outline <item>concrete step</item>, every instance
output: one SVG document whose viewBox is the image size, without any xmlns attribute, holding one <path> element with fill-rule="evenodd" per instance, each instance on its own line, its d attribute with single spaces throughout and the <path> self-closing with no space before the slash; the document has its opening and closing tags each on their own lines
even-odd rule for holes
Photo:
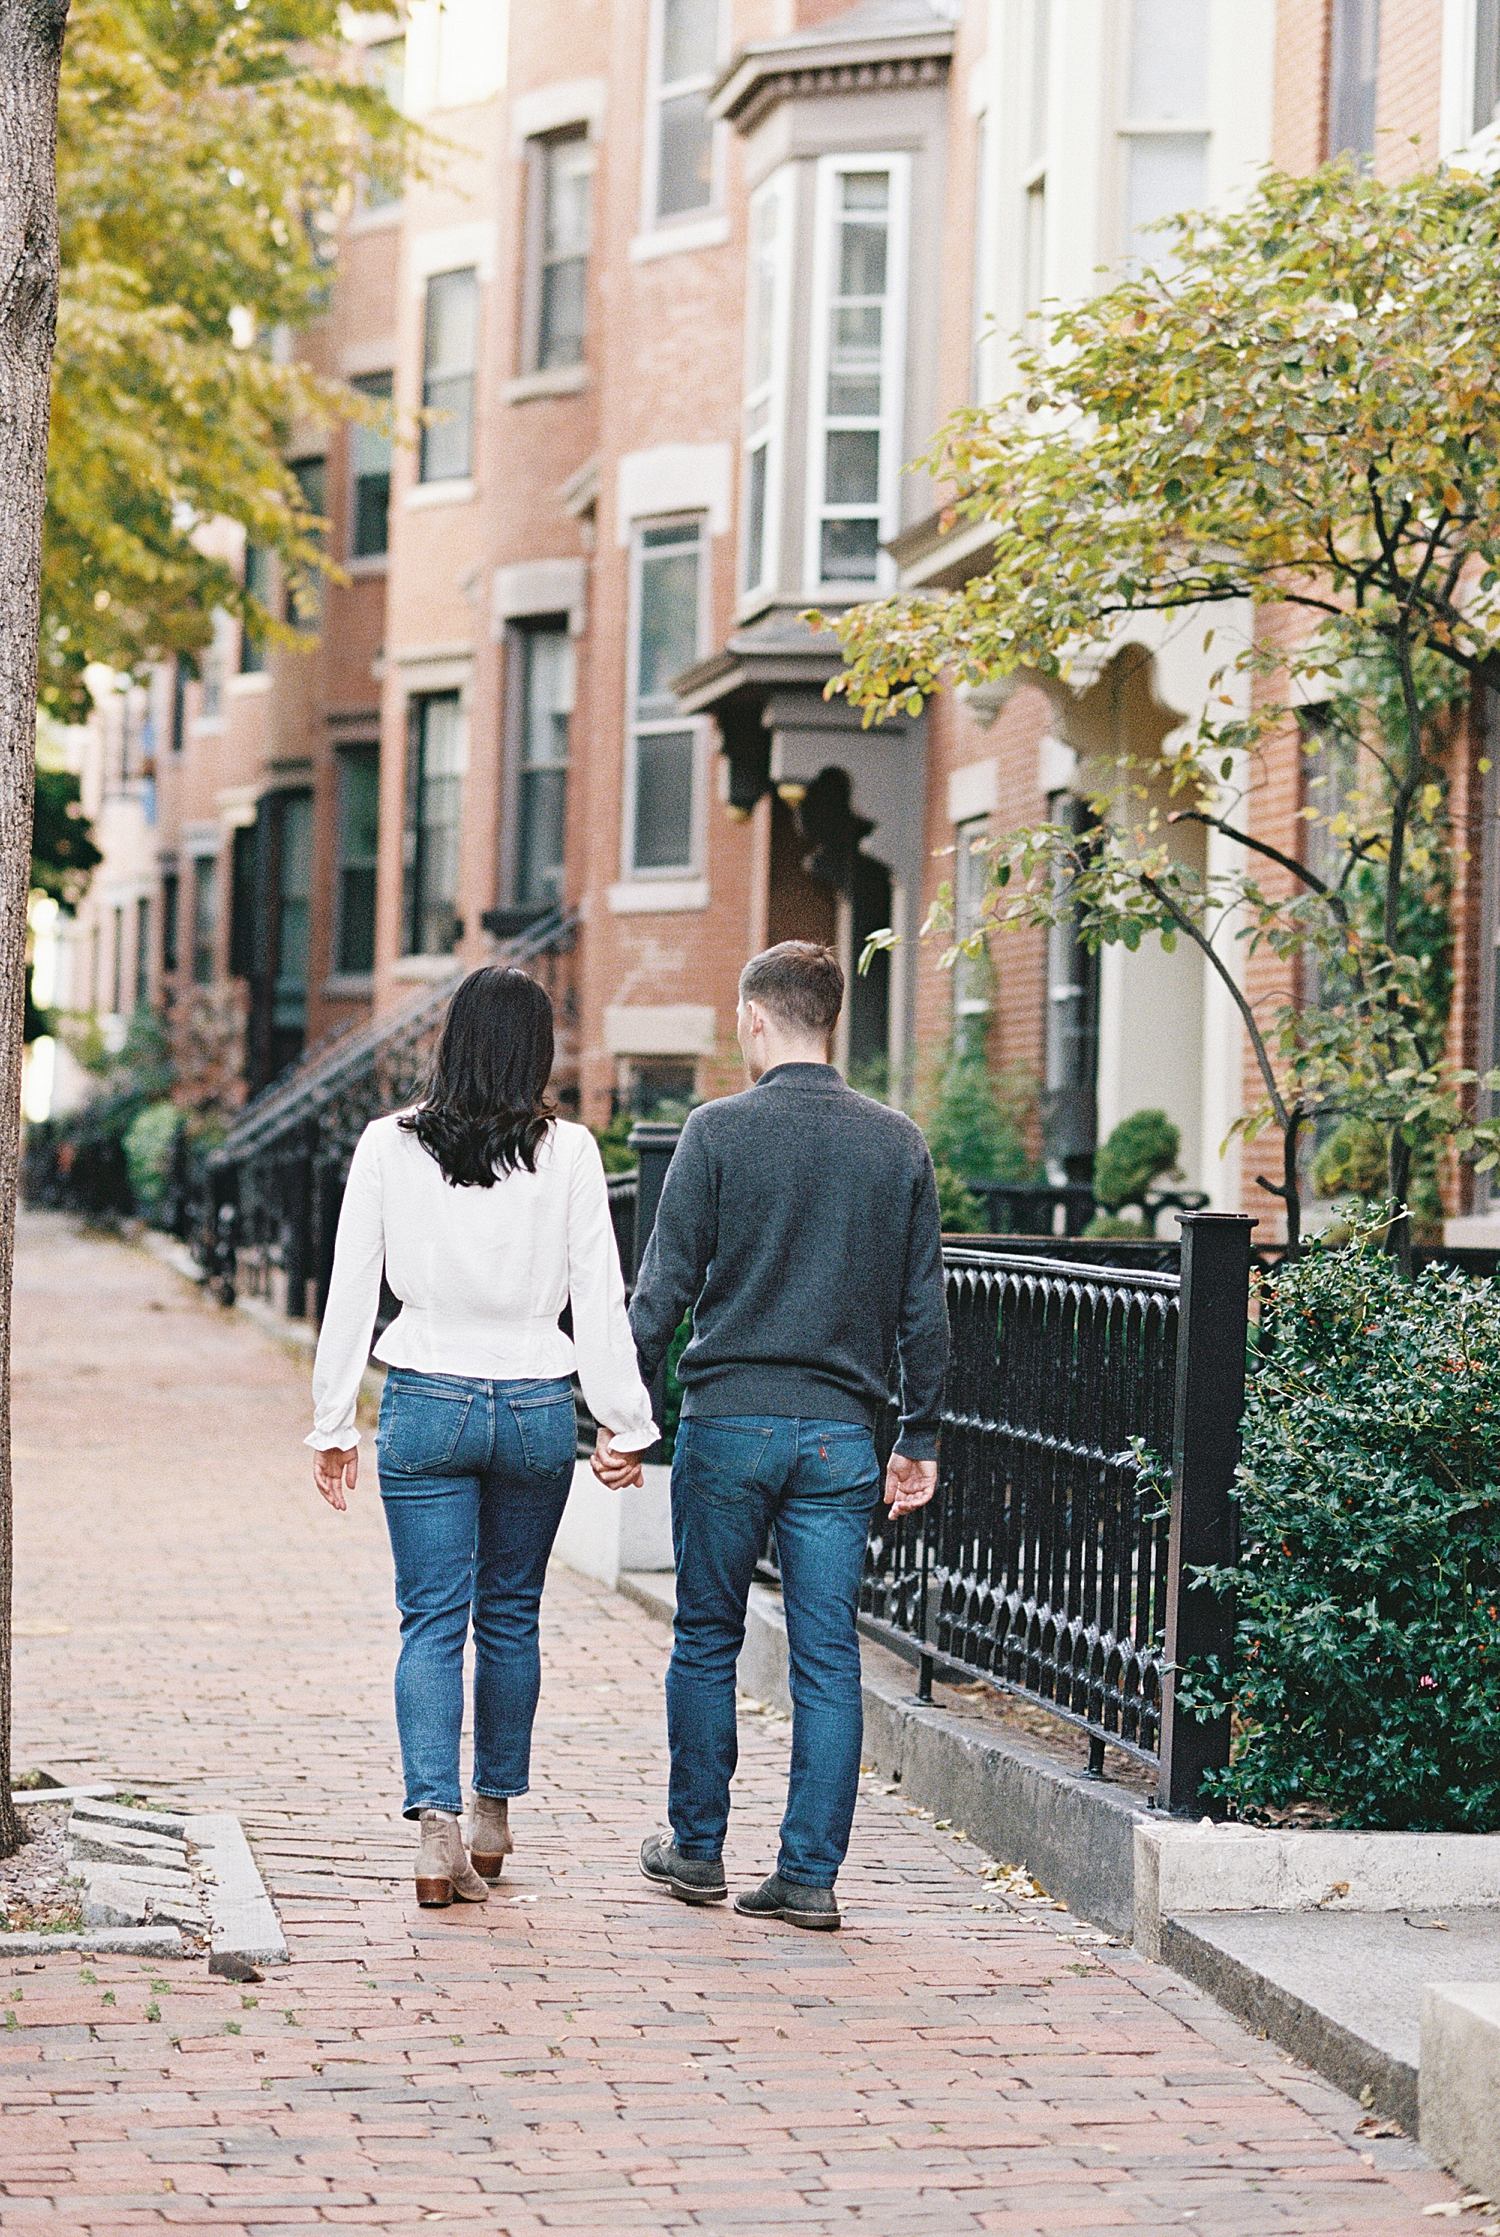
<svg viewBox="0 0 1500 2237">
<path fill-rule="evenodd" d="M 1500 1907 L 1439 1912 L 1246 1911 L 1162 1918 L 1161 1957 L 1257 2031 L 1263 2033 L 1378 2113 L 1397 2119 L 1410 2135 L 1418 2134 L 1422 1991 L 1435 1983 L 1500 1983 Z"/>
</svg>

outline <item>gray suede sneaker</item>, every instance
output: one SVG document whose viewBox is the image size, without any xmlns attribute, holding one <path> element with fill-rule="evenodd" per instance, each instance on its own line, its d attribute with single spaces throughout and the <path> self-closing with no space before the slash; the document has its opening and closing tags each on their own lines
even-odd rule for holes
<svg viewBox="0 0 1500 2237">
<path fill-rule="evenodd" d="M 834 1888 L 810 1886 L 789 1881 L 774 1872 L 755 1891 L 736 1897 L 734 1907 L 739 1914 L 761 1918 L 779 1918 L 801 1928 L 816 1931 L 836 1931 L 842 1923 Z"/>
<path fill-rule="evenodd" d="M 727 1889 L 722 1861 L 687 1859 L 678 1854 L 669 1832 L 647 1837 L 640 1851 L 640 1869 L 648 1879 L 663 1886 L 674 1896 L 685 1903 L 699 1905 L 719 1903 L 726 1899 Z"/>
</svg>

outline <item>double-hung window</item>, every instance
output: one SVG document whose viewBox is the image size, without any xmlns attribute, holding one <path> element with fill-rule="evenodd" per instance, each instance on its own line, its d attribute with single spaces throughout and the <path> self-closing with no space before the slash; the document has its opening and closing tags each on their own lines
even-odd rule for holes
<svg viewBox="0 0 1500 2237">
<path fill-rule="evenodd" d="M 532 292 L 530 366 L 531 371 L 551 371 L 582 364 L 585 346 L 587 269 L 591 230 L 591 204 L 594 152 L 583 127 L 570 132 L 534 141 L 530 145 Z"/>
<path fill-rule="evenodd" d="M 1351 152 L 1366 166 L 1374 155 L 1380 30 L 1380 0 L 1333 0 L 1329 34 L 1326 153 L 1331 158 Z"/>
<path fill-rule="evenodd" d="M 746 594 L 762 589 L 777 580 L 785 375 L 791 279 L 792 173 L 783 170 L 757 192 L 750 204 L 750 249 L 746 328 L 746 387 L 744 421 L 742 582 Z"/>
<path fill-rule="evenodd" d="M 243 584 L 247 597 L 256 599 L 262 607 L 269 608 L 271 583 L 269 550 L 248 541 L 244 551 Z M 257 673 L 265 668 L 265 647 L 260 631 L 246 615 L 241 622 L 239 669 L 241 674 Z"/>
<path fill-rule="evenodd" d="M 975 845 L 988 835 L 988 818 L 978 817 L 956 824 L 953 878 L 953 918 L 955 942 L 975 933 L 983 921 L 983 905 L 988 879 L 989 857 L 974 852 Z M 989 973 L 986 959 L 959 956 L 954 964 L 953 983 L 955 1022 L 964 1033 L 970 1030 L 970 1021 L 987 1017 L 990 1007 Z"/>
<path fill-rule="evenodd" d="M 1021 310 L 1027 317 L 1039 310 L 1045 295 L 1047 183 L 1050 83 L 1050 0 L 1032 0 L 1027 98 L 1027 160 L 1023 178 L 1021 265 Z"/>
<path fill-rule="evenodd" d="M 308 531 L 312 539 L 321 545 L 327 494 L 326 463 L 322 456 L 312 456 L 290 462 L 290 470 L 298 485 L 304 510 L 317 524 Z M 322 578 L 317 572 L 309 571 L 298 578 L 289 579 L 286 587 L 285 618 L 288 625 L 315 629 L 322 618 Z"/>
<path fill-rule="evenodd" d="M 571 718 L 574 700 L 574 646 L 564 619 L 518 627 L 513 638 L 520 659 L 515 898 L 518 905 L 554 905 L 561 899 L 564 879 L 567 783 Z"/>
<path fill-rule="evenodd" d="M 470 268 L 432 275 L 427 282 L 425 311 L 423 405 L 434 417 L 423 425 L 419 476 L 423 483 L 469 479 L 473 463 L 473 427 L 479 329 L 479 287 L 477 270 Z"/>
<path fill-rule="evenodd" d="M 447 955 L 453 953 L 462 930 L 456 915 L 463 778 L 466 766 L 466 728 L 459 694 L 455 691 L 417 697 L 411 702 L 403 860 L 404 953 L 415 955 Z"/>
<path fill-rule="evenodd" d="M 670 220 L 709 210 L 715 199 L 715 128 L 708 112 L 708 97 L 721 53 L 723 0 L 656 0 L 649 110 L 650 209 L 654 220 Z"/>
<path fill-rule="evenodd" d="M 195 984 L 202 986 L 213 985 L 215 977 L 218 918 L 218 863 L 215 856 L 203 853 L 193 859 L 192 977 Z"/>
<path fill-rule="evenodd" d="M 1150 230 L 1158 221 L 1203 204 L 1206 190 L 1209 0 L 1131 0 L 1127 110 L 1122 128 L 1125 168 L 1125 220 L 1128 254 L 1159 269 L 1170 269 L 1174 260 L 1171 240 Z"/>
<path fill-rule="evenodd" d="M 350 521 L 349 554 L 353 560 L 383 557 L 388 551 L 392 440 L 389 427 L 353 424 L 350 435 Z M 373 403 L 389 405 L 392 395 L 392 374 L 387 371 L 358 376 L 349 385 Z"/>
<path fill-rule="evenodd" d="M 1497 121 L 1500 111 L 1500 0 L 1474 0 L 1474 31 L 1471 130 L 1476 133 L 1484 131 Z"/>
<path fill-rule="evenodd" d="M 161 880 L 161 970 L 164 977 L 173 977 L 179 969 L 179 929 L 178 920 L 180 900 L 179 872 L 174 868 L 163 869 Z"/>
<path fill-rule="evenodd" d="M 641 524 L 636 533 L 629 715 L 630 757 L 628 815 L 629 869 L 640 876 L 680 874 L 694 866 L 699 722 L 681 714 L 671 688 L 673 678 L 700 658 L 707 542 L 701 516 L 668 523 Z"/>
<path fill-rule="evenodd" d="M 392 109 L 399 113 L 404 110 L 406 46 L 405 34 L 366 45 L 364 57 L 367 82 L 384 94 Z M 364 200 L 367 210 L 390 208 L 401 200 L 402 182 L 391 160 L 387 158 L 378 171 L 366 181 Z"/>
<path fill-rule="evenodd" d="M 344 747 L 338 754 L 338 829 L 339 837 L 336 960 L 339 974 L 365 976 L 374 967 L 379 798 L 379 746 L 372 743 Z"/>
<path fill-rule="evenodd" d="M 805 571 L 808 584 L 836 590 L 877 583 L 889 575 L 879 547 L 895 531 L 904 356 L 908 161 L 907 157 L 826 157 L 820 162 L 810 381 L 809 494 Z"/>
</svg>

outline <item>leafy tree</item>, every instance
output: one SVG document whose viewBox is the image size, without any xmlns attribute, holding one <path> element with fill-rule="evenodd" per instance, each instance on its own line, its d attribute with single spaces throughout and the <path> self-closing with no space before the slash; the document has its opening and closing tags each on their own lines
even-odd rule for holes
<svg viewBox="0 0 1500 2237">
<path fill-rule="evenodd" d="M 929 464 L 956 483 L 955 516 L 994 523 L 993 563 L 959 591 L 870 602 L 837 620 L 848 666 L 836 683 L 876 721 L 940 687 L 1021 671 L 1060 678 L 1078 649 L 1118 639 L 1136 614 L 1201 612 L 1246 601 L 1277 616 L 1228 659 L 1195 737 L 1100 775 L 1088 833 L 1046 824 L 995 839 L 986 922 L 960 946 L 973 953 L 992 925 L 1072 922 L 1086 944 L 1194 941 L 1240 1010 L 1264 1091 L 1241 1130 L 1280 1129 L 1289 1238 L 1299 1238 L 1298 1145 L 1310 1118 L 1331 1112 L 1366 1117 L 1386 1133 L 1389 1192 L 1404 1205 L 1414 1142 L 1437 1136 L 1487 1169 L 1500 1153 L 1500 1124 L 1480 1114 L 1475 1075 L 1444 1061 L 1432 940 L 1415 921 L 1443 890 L 1451 855 L 1443 784 L 1452 699 L 1500 676 L 1500 210 L 1490 181 L 1448 170 L 1381 185 L 1342 163 L 1302 179 L 1269 174 L 1241 211 L 1180 222 L 1172 271 L 1134 276 L 1056 318 L 1045 344 L 1017 348 L 1018 391 L 999 407 L 960 412 L 940 435 Z M 1326 726 L 1299 731 L 1315 781 L 1327 766 L 1330 729 L 1351 748 L 1355 784 L 1343 799 L 1303 810 L 1321 837 L 1305 862 L 1253 828 L 1254 795 L 1310 699 L 1326 702 Z M 1264 1019 L 1251 1012 L 1229 952 L 1235 939 L 1266 949 L 1318 987 L 1313 1003 L 1289 997 Z M 1168 845 L 1172 817 L 1208 825 L 1242 849 L 1238 869 L 1202 874 Z M 1391 1230 L 1409 1264 L 1409 1221 Z"/>
<path fill-rule="evenodd" d="M 221 517 L 241 523 L 256 546 L 276 553 L 308 609 L 322 557 L 317 521 L 283 455 L 294 422 L 374 412 L 345 385 L 319 379 L 275 343 L 278 332 L 305 327 L 325 310 L 336 227 L 362 171 L 395 168 L 403 158 L 405 128 L 338 39 L 338 0 L 75 0 L 63 61 L 58 152 L 63 282 L 57 335 L 43 589 L 42 702 L 72 720 L 88 710 L 82 670 L 93 659 L 126 671 L 162 653 L 193 656 L 209 642 L 215 608 L 239 612 L 263 639 L 286 638 L 285 620 L 244 589 L 227 559 L 203 548 L 202 526 Z"/>
<path fill-rule="evenodd" d="M 10 1787 L 12 1502 L 9 1369 L 13 1264 L 20 1139 L 20 1084 L 25 1022 L 25 954 L 30 875 L 42 536 L 51 358 L 57 309 L 59 263 L 55 163 L 58 76 L 68 0 L 0 0 L 0 491 L 0 841 L 0 1854 L 12 1854 L 24 1837 Z"/>
<path fill-rule="evenodd" d="M 35 794 L 31 854 L 31 890 L 51 896 L 67 914 L 73 914 L 86 889 L 93 871 L 104 857 L 94 840 L 92 824 L 80 807 L 80 781 L 76 772 L 39 763 L 35 773 Z"/>
</svg>

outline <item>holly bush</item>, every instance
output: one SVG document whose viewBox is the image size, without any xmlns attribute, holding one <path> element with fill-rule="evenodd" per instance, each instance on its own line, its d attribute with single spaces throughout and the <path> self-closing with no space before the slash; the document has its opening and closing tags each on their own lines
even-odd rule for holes
<svg viewBox="0 0 1500 2237">
<path fill-rule="evenodd" d="M 1343 1249 L 1317 1248 L 1265 1281 L 1261 1295 L 1270 1344 L 1251 1382 L 1243 1430 L 1238 1568 L 1201 1574 L 1238 1597 L 1234 1671 L 1211 1665 L 1186 1679 L 1193 1700 L 1238 1714 L 1233 1765 L 1209 1782 L 1245 1819 L 1301 1801 L 1323 1803 L 1344 1827 L 1479 1831 L 1500 1830 L 1500 1285 L 1433 1267 L 1412 1283 L 1367 1238 Z"/>
</svg>

